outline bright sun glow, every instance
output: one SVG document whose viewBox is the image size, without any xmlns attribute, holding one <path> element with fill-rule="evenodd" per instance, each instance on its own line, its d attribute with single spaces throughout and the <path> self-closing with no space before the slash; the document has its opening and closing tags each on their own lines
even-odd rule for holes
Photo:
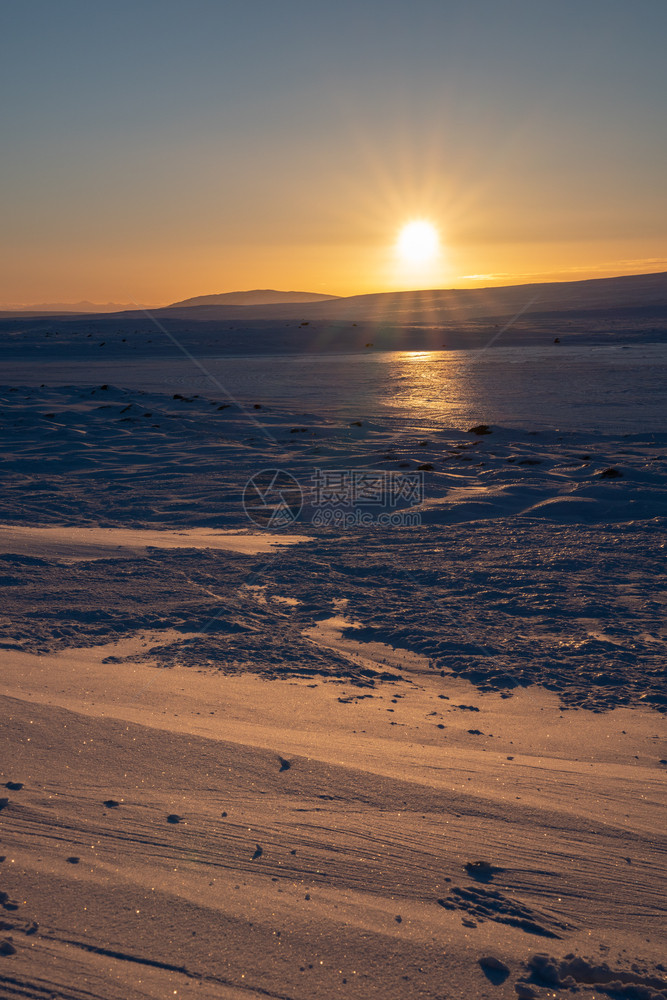
<svg viewBox="0 0 667 1000">
<path fill-rule="evenodd" d="M 440 244 L 438 232 L 434 225 L 426 221 L 416 220 L 405 225 L 400 232 L 397 243 L 397 250 L 400 257 L 407 263 L 413 265 L 425 264 L 433 261 L 438 256 Z"/>
</svg>

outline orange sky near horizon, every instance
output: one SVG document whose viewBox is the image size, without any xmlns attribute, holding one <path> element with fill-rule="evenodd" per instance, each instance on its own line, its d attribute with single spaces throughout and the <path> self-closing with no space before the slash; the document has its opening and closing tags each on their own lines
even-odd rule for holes
<svg viewBox="0 0 667 1000">
<path fill-rule="evenodd" d="M 422 288 L 469 288 L 584 279 L 667 271 L 667 258 L 647 257 L 604 259 L 610 252 L 609 243 L 586 245 L 537 245 L 500 247 L 491 254 L 482 247 L 459 252 L 454 246 L 445 247 L 441 259 L 432 266 L 409 268 L 396 259 L 393 243 L 381 247 L 353 246 L 333 249 L 329 246 L 221 248 L 212 254 L 207 250 L 182 254 L 163 250 L 158 259 L 157 274 L 150 252 L 145 257 L 131 250 L 108 259 L 106 251 L 92 257 L 88 252 L 78 259 L 74 253 L 56 263 L 45 254 L 44 264 L 49 280 L 26 282 L 23 299 L 17 295 L 1 304 L 9 308 L 43 302 L 132 302 L 157 307 L 195 296 L 258 288 L 306 291 L 343 296 Z M 635 251 L 662 250 L 640 244 Z M 475 271 L 467 269 L 486 265 L 490 270 Z M 627 251 L 627 243 L 617 249 Z M 504 271 L 492 269 L 503 265 Z"/>
<path fill-rule="evenodd" d="M 295 0 L 216 3 L 145 0 L 98 7 L 76 0 L 57 5 L 33 0 L 5 12 L 0 79 L 8 99 L 0 116 L 3 138 L 0 307 L 80 300 L 161 305 L 199 295 L 260 287 L 351 295 L 413 288 L 462 287 L 570 280 L 667 270 L 667 138 L 664 127 L 667 74 L 661 48 L 667 25 L 667 5 L 644 0 L 631 10 L 615 0 L 590 0 L 585 10 L 572 0 L 551 8 L 515 0 L 496 6 L 480 0 L 422 0 L 410 6 L 396 0 L 341 0 L 334 11 Z M 432 260 L 411 263 L 396 255 L 397 233 L 412 219 L 429 220 L 439 231 L 441 252 Z"/>
</svg>

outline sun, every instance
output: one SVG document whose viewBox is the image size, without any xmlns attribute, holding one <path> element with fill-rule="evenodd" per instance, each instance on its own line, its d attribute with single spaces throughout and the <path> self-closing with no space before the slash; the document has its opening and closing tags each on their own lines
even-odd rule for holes
<svg viewBox="0 0 667 1000">
<path fill-rule="evenodd" d="M 415 220 L 404 225 L 399 234 L 396 246 L 398 254 L 405 263 L 412 265 L 421 265 L 433 262 L 440 252 L 440 240 L 438 231 L 433 224 L 425 220 Z"/>
</svg>

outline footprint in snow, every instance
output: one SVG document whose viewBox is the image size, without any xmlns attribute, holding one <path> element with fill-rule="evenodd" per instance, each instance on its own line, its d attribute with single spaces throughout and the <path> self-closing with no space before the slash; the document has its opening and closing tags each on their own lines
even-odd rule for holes
<svg viewBox="0 0 667 1000">
<path fill-rule="evenodd" d="M 507 979 L 510 974 L 510 969 L 506 964 L 494 956 L 490 955 L 484 955 L 478 961 L 480 966 L 485 975 L 493 985 L 500 985 Z"/>
<path fill-rule="evenodd" d="M 496 867 L 485 861 L 466 862 L 465 868 L 469 875 L 477 881 L 484 882 L 491 882 L 495 874 L 503 871 L 501 867 Z"/>
</svg>

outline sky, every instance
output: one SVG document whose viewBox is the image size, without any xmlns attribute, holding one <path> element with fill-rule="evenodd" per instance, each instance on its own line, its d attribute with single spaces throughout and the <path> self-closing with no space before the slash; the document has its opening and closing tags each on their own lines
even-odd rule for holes
<svg viewBox="0 0 667 1000">
<path fill-rule="evenodd" d="M 0 0 L 0 305 L 80 301 L 164 304 L 196 295 L 255 288 L 295 289 L 344 295 L 419 287 L 468 287 L 667 270 L 667 59 L 667 2 L 663 0 L 408 0 L 131 0 Z M 432 224 L 439 239 L 432 256 L 402 257 L 396 246 L 403 225 L 420 219 Z"/>
</svg>

